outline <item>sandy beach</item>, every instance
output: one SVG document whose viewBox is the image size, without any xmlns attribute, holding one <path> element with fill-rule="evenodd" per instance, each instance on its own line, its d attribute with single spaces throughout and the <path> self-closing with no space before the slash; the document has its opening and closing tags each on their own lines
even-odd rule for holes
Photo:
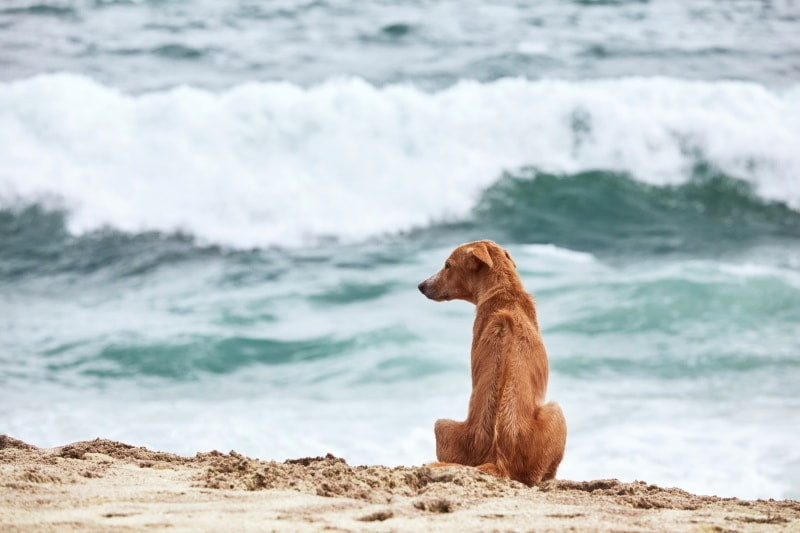
<svg viewBox="0 0 800 533">
<path fill-rule="evenodd" d="M 275 462 L 244 457 L 234 451 L 201 453 L 189 458 L 103 439 L 75 443 L 51 449 L 39 448 L 7 436 L 0 436 L 0 531 L 94 531 L 123 530 L 220 531 L 582 531 L 796 531 L 800 526 L 800 502 L 789 500 L 744 500 L 695 495 L 676 488 L 662 488 L 643 482 L 623 483 L 616 480 L 573 481 L 556 480 L 531 488 L 512 481 L 491 477 L 470 468 L 352 466 L 332 455 Z"/>
</svg>

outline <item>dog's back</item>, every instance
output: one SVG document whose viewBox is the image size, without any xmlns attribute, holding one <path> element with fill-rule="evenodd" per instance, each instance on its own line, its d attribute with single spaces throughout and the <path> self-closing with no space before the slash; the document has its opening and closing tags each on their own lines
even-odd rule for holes
<svg viewBox="0 0 800 533">
<path fill-rule="evenodd" d="M 451 254 L 444 269 L 421 284 L 419 289 L 428 297 L 438 300 L 461 298 L 476 304 L 471 361 L 473 387 L 467 420 L 461 423 L 441 419 L 436 425 L 437 455 L 440 461 L 472 465 L 484 471 L 514 479 L 531 485 L 554 477 L 563 456 L 566 438 L 566 424 L 560 408 L 556 403 L 545 403 L 548 375 L 547 355 L 541 338 L 533 298 L 524 290 L 513 261 L 507 252 L 490 241 L 481 241 L 460 246 Z"/>
</svg>

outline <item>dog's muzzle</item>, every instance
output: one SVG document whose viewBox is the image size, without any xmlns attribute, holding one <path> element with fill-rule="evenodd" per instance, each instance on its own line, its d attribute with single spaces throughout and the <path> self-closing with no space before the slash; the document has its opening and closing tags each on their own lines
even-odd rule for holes
<svg viewBox="0 0 800 533">
<path fill-rule="evenodd" d="M 428 298 L 437 301 L 442 301 L 447 299 L 447 296 L 442 294 L 434 294 L 434 285 L 437 278 L 436 274 L 421 282 L 418 286 L 419 291 Z"/>
<path fill-rule="evenodd" d="M 430 297 L 428 292 L 430 289 L 431 284 L 430 279 L 427 279 L 418 284 L 418 288 L 422 294 L 426 296 L 426 297 Z"/>
</svg>

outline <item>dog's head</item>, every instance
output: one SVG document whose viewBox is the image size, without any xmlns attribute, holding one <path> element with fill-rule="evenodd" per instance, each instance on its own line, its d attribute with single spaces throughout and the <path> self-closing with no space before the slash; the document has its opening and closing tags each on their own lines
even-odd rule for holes
<svg viewBox="0 0 800 533">
<path fill-rule="evenodd" d="M 436 301 L 446 301 L 456 299 L 460 299 L 476 303 L 481 292 L 490 284 L 495 283 L 499 277 L 490 275 L 492 273 L 499 274 L 507 272 L 515 272 L 516 265 L 507 251 L 491 241 L 483 240 L 464 244 L 458 247 L 450 254 L 441 270 L 419 284 L 418 288 L 427 297 Z"/>
</svg>

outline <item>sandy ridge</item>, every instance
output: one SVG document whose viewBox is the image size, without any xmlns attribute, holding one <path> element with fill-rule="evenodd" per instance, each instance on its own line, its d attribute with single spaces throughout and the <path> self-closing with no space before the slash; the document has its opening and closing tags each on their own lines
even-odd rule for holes
<svg viewBox="0 0 800 533">
<path fill-rule="evenodd" d="M 103 439 L 79 442 L 51 449 L 42 449 L 0 434 L 0 531 L 79 531 L 136 530 L 204 531 L 219 530 L 266 531 L 681 531 L 800 531 L 800 502 L 789 500 L 744 500 L 695 495 L 676 488 L 663 488 L 642 482 L 624 483 L 617 480 L 572 481 L 555 480 L 531 489 L 514 481 L 495 478 L 466 467 L 439 468 L 417 467 L 353 466 L 334 456 L 294 459 L 281 462 L 251 459 L 233 451 L 200 453 L 190 458 Z"/>
</svg>

